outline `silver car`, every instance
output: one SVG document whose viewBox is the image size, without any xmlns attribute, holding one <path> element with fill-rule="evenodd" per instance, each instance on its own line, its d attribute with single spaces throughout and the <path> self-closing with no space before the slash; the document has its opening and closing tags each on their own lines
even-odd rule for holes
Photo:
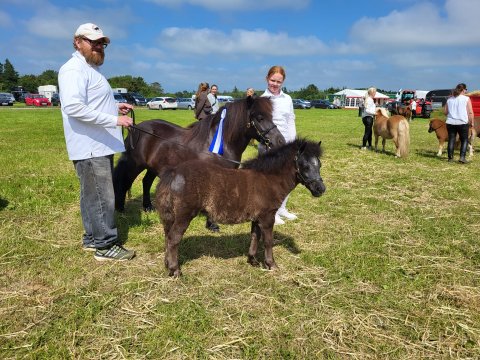
<svg viewBox="0 0 480 360">
<path fill-rule="evenodd" d="M 178 109 L 186 109 L 191 110 L 195 108 L 195 101 L 191 98 L 177 98 L 177 105 Z"/>
</svg>

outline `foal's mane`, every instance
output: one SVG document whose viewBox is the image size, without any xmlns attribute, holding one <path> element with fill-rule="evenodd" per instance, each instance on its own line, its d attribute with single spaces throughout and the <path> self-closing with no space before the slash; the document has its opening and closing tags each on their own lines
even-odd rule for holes
<svg viewBox="0 0 480 360">
<path fill-rule="evenodd" d="M 289 161 L 293 165 L 294 156 L 299 152 L 307 157 L 315 157 L 319 158 L 322 154 L 322 150 L 319 143 L 309 141 L 303 138 L 297 138 L 297 139 L 282 146 L 271 150 L 255 158 L 242 163 L 241 168 L 250 169 L 260 172 L 269 173 L 274 173 L 279 172 L 285 168 Z"/>
<path fill-rule="evenodd" d="M 377 116 L 380 111 L 381 114 L 382 115 L 387 118 L 389 118 L 388 114 L 385 108 L 380 107 L 378 108 L 377 109 Z"/>
<path fill-rule="evenodd" d="M 270 99 L 265 97 L 256 97 L 254 98 L 246 98 L 237 100 L 220 107 L 216 114 L 209 116 L 203 120 L 195 122 L 188 127 L 190 130 L 185 140 L 188 142 L 194 139 L 207 139 L 212 127 L 215 130 L 219 123 L 221 118 L 222 111 L 226 108 L 226 117 L 223 126 L 223 138 L 226 143 L 231 142 L 234 138 L 247 131 L 247 124 L 250 120 L 250 117 L 256 114 L 262 114 L 271 121 L 272 111 L 272 105 Z"/>
</svg>

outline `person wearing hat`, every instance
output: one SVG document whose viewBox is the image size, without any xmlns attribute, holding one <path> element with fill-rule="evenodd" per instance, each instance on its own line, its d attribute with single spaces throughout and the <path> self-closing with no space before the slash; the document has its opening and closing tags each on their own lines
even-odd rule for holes
<svg viewBox="0 0 480 360">
<path fill-rule="evenodd" d="M 80 185 L 80 209 L 84 229 L 83 242 L 83 250 L 94 251 L 94 258 L 99 261 L 110 260 L 130 260 L 135 256 L 135 252 L 124 248 L 120 242 L 114 216 L 114 191 L 112 178 L 114 154 L 125 150 L 121 127 L 130 127 L 134 121 L 126 115 L 133 107 L 129 104 L 122 103 L 117 105 L 111 87 L 99 68 L 104 63 L 105 49 L 111 41 L 96 24 L 87 23 L 79 26 L 74 35 L 73 44 L 75 51 L 70 59 L 60 68 L 58 76 L 61 107 L 66 145 L 69 158 L 73 163 Z"/>
</svg>

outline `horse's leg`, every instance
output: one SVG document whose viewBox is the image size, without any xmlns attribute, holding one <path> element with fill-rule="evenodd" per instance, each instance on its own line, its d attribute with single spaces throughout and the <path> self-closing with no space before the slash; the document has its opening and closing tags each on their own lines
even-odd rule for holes
<svg viewBox="0 0 480 360">
<path fill-rule="evenodd" d="M 444 141 L 439 141 L 439 149 L 437 155 L 437 156 L 441 157 L 443 153 L 443 150 L 445 141 L 443 140 Z"/>
<path fill-rule="evenodd" d="M 248 263 L 249 263 L 253 266 L 258 266 L 259 264 L 258 260 L 256 259 L 256 255 L 258 247 L 258 243 L 261 237 L 261 230 L 259 226 L 257 221 L 253 221 L 251 224 L 251 240 L 248 255 Z"/>
<path fill-rule="evenodd" d="M 383 154 L 385 152 L 386 138 L 382 138 L 382 150 Z"/>
<path fill-rule="evenodd" d="M 165 261 L 165 265 L 169 272 L 169 276 L 179 277 L 181 273 L 180 267 L 178 261 L 178 250 L 179 244 L 182 238 L 192 219 L 193 218 L 189 217 L 187 219 L 179 221 L 176 220 L 172 225 L 166 237 Z"/>
<path fill-rule="evenodd" d="M 375 134 L 375 150 L 377 153 L 378 149 L 378 145 L 379 135 Z"/>
<path fill-rule="evenodd" d="M 144 168 L 137 167 L 134 161 L 125 154 L 122 154 L 120 159 L 118 160 L 117 165 L 114 169 L 113 176 L 113 181 L 115 197 L 115 208 L 119 211 L 124 211 L 126 194 L 131 188 L 132 184 L 135 179 Z"/>
<path fill-rule="evenodd" d="M 400 153 L 399 142 L 398 135 L 394 137 L 393 136 L 393 141 L 396 148 L 396 157 L 400 157 Z"/>
<path fill-rule="evenodd" d="M 154 181 L 157 176 L 156 176 L 155 172 L 149 170 L 148 169 L 142 181 L 143 189 L 143 208 L 145 212 L 155 211 L 155 207 L 153 206 L 151 201 L 150 192 L 152 185 Z"/>
<path fill-rule="evenodd" d="M 265 265 L 269 270 L 273 270 L 278 269 L 278 268 L 274 260 L 273 253 L 273 223 L 272 224 L 266 227 L 262 227 L 262 235 L 264 240 L 265 254 Z M 272 221 L 273 222 L 273 218 Z"/>
</svg>

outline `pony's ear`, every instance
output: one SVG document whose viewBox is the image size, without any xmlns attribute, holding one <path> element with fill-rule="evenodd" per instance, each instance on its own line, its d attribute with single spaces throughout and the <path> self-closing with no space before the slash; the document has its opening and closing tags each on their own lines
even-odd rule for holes
<svg viewBox="0 0 480 360">
<path fill-rule="evenodd" d="M 253 105 L 255 98 L 251 96 L 247 96 L 247 108 L 250 109 Z"/>
<path fill-rule="evenodd" d="M 320 148 L 322 141 L 319 141 L 318 144 Z"/>
</svg>

